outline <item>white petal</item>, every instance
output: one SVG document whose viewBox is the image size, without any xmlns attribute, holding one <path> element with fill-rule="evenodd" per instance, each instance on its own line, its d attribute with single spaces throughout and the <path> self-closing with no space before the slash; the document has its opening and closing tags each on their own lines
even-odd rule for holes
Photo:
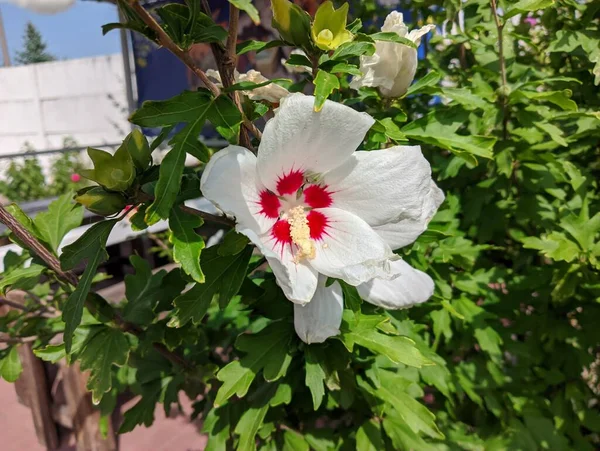
<svg viewBox="0 0 600 451">
<path fill-rule="evenodd" d="M 251 100 L 266 100 L 272 103 L 279 103 L 281 99 L 289 94 L 288 90 L 272 82 L 271 84 L 251 90 L 243 91 L 244 95 L 248 96 Z M 258 71 L 254 70 L 251 70 L 244 74 L 239 75 L 237 82 L 242 82 L 246 81 L 259 84 L 269 81 L 269 79 L 265 77 Z"/>
<path fill-rule="evenodd" d="M 312 300 L 307 304 L 303 306 L 299 305 L 294 305 L 294 324 L 296 332 L 301 340 L 308 344 L 315 343 L 323 343 L 327 338 L 340 334 L 339 328 L 342 320 L 343 304 L 343 297 L 340 285 L 336 282 L 329 287 L 325 287 L 326 277 L 320 276 L 318 287 Z"/>
<path fill-rule="evenodd" d="M 240 233 L 244 233 L 258 248 L 266 258 L 276 278 L 277 282 L 287 299 L 296 304 L 305 304 L 311 301 L 317 288 L 318 272 L 304 261 L 296 263 L 293 255 L 289 246 L 284 246 L 278 245 L 268 232 L 259 236 L 249 230 L 240 230 Z"/>
<path fill-rule="evenodd" d="M 264 188 L 258 179 L 256 171 L 256 156 L 241 146 L 229 146 L 213 155 L 203 172 L 201 179 L 201 189 L 204 196 L 224 212 L 236 218 L 237 230 L 249 229 L 260 235 L 270 228 L 275 220 L 260 214 L 260 193 Z"/>
<path fill-rule="evenodd" d="M 390 248 L 365 221 L 353 214 L 337 208 L 319 208 L 314 210 L 323 214 L 327 219 L 327 226 L 323 235 L 316 243 L 316 256 L 307 262 L 320 273 L 332 277 L 341 279 L 352 285 L 357 285 L 375 277 L 392 278 L 396 274 L 391 270 L 389 260 L 396 258 Z"/>
<path fill-rule="evenodd" d="M 415 44 L 419 45 L 422 37 L 427 34 L 431 31 L 435 29 L 435 25 L 431 24 L 430 24 L 418 29 L 413 30 L 408 34 L 407 38 L 412 40 Z"/>
<path fill-rule="evenodd" d="M 415 241 L 427 228 L 427 226 L 444 199 L 444 193 L 437 187 L 433 181 L 430 181 L 428 194 L 424 198 L 423 205 L 419 216 L 411 217 L 401 217 L 395 222 L 373 227 L 376 233 L 385 240 L 392 249 L 397 249 L 408 245 Z"/>
<path fill-rule="evenodd" d="M 423 156 L 419 146 L 397 146 L 387 149 L 367 152 L 363 151 L 356 152 L 344 165 L 325 175 L 323 180 L 332 194 L 333 206 L 350 212 L 360 217 L 377 230 L 381 227 L 387 231 L 390 224 L 395 224 L 392 229 L 409 236 L 411 242 L 426 229 L 427 224 L 443 199 L 443 194 L 438 198 L 441 192 L 432 182 L 430 165 Z M 393 250 L 398 247 L 396 239 L 389 242 Z M 395 227 L 396 224 L 407 228 Z"/>
<path fill-rule="evenodd" d="M 392 280 L 375 279 L 357 286 L 358 292 L 362 299 L 378 306 L 388 309 L 398 309 L 407 308 L 424 302 L 432 296 L 434 289 L 434 284 L 432 279 L 428 275 L 421 271 L 412 268 L 409 264 L 402 260 L 398 260 L 391 263 L 392 267 L 400 273 L 399 276 Z"/>
<path fill-rule="evenodd" d="M 317 173 L 323 173 L 340 165 L 355 151 L 374 122 L 373 118 L 365 113 L 361 113 L 339 103 L 327 101 L 320 112 L 314 112 L 314 97 L 301 94 L 292 94 L 282 100 L 281 105 L 273 119 L 269 120 L 265 127 L 258 153 L 258 173 L 264 185 L 275 193 L 278 179 L 293 170 Z"/>
</svg>

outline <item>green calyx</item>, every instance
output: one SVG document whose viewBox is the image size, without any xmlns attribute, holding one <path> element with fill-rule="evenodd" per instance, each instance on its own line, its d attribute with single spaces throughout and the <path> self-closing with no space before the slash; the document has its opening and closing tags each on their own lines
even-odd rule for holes
<svg viewBox="0 0 600 451">
<path fill-rule="evenodd" d="M 90 211 L 102 216 L 109 216 L 118 213 L 124 209 L 127 204 L 125 197 L 118 193 L 114 192 L 110 192 L 98 186 L 84 188 L 79 191 L 75 197 L 75 201 L 82 205 Z"/>
</svg>

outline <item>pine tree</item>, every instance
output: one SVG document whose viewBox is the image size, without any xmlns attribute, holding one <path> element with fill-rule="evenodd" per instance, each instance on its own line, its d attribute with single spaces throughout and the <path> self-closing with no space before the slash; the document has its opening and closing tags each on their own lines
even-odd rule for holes
<svg viewBox="0 0 600 451">
<path fill-rule="evenodd" d="M 31 22 L 27 22 L 24 38 L 24 48 L 22 52 L 17 52 L 15 60 L 18 64 L 24 65 L 57 60 L 56 57 L 46 51 L 46 44 L 43 40 L 41 34 Z"/>
</svg>

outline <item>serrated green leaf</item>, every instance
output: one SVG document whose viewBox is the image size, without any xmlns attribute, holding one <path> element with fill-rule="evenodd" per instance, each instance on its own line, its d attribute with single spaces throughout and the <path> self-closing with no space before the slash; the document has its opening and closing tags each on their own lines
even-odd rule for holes
<svg viewBox="0 0 600 451">
<path fill-rule="evenodd" d="M 247 353 L 242 359 L 230 363 L 220 370 L 216 377 L 224 383 L 219 389 L 214 404 L 217 406 L 221 405 L 228 399 L 235 394 L 239 397 L 244 397 L 257 374 L 262 370 L 265 380 L 272 382 L 284 376 L 291 361 L 291 356 L 289 352 L 289 343 L 294 332 L 288 323 L 276 322 L 266 327 L 257 334 L 240 336 L 236 342 L 236 348 Z"/>
<path fill-rule="evenodd" d="M 194 230 L 202 226 L 203 221 L 200 217 L 187 213 L 176 207 L 171 210 L 169 218 L 169 224 L 171 231 L 170 241 L 173 245 L 173 257 L 175 261 L 181 265 L 182 269 L 198 283 L 204 283 L 205 278 L 200 265 L 200 258 L 201 252 L 205 245 L 203 238 Z"/>
<path fill-rule="evenodd" d="M 378 32 L 373 34 L 369 35 L 373 40 L 378 41 L 385 41 L 394 42 L 400 44 L 405 45 L 416 50 L 418 47 L 415 42 L 405 37 L 400 36 L 397 32 Z"/>
<path fill-rule="evenodd" d="M 284 45 L 283 41 L 278 40 L 270 41 L 264 42 L 266 41 L 249 40 L 237 44 L 236 51 L 238 55 L 241 55 L 251 51 L 258 53 L 271 48 L 283 46 Z"/>
<path fill-rule="evenodd" d="M 37 283 L 42 273 L 46 268 L 42 265 L 32 264 L 28 267 L 20 267 L 14 268 L 7 272 L 0 274 L 0 293 L 4 295 L 8 289 L 30 289 Z"/>
<path fill-rule="evenodd" d="M 434 71 L 430 71 L 423 77 L 419 79 L 409 87 L 404 97 L 406 97 L 418 93 L 427 87 L 432 86 L 437 86 L 440 80 L 441 80 L 441 76 L 438 72 Z"/>
<path fill-rule="evenodd" d="M 330 59 L 335 60 L 346 60 L 350 58 L 365 55 L 369 56 L 375 54 L 375 46 L 372 42 L 360 41 L 350 41 L 352 42 L 347 42 L 341 45 L 335 50 Z"/>
<path fill-rule="evenodd" d="M 81 321 L 84 305 L 99 264 L 107 259 L 108 255 L 105 248 L 108 237 L 114 226 L 119 220 L 102 221 L 91 226 L 80 238 L 70 245 L 65 247 L 60 258 L 62 270 L 71 270 L 83 260 L 87 260 L 84 272 L 76 288 L 69 297 L 64 307 L 62 317 L 65 324 L 64 339 L 67 353 L 71 352 L 73 333 Z"/>
<path fill-rule="evenodd" d="M 108 392 L 112 387 L 112 369 L 113 365 L 120 366 L 124 365 L 127 361 L 129 354 L 129 342 L 124 333 L 119 330 L 113 328 L 102 326 L 97 326 L 100 330 L 92 335 L 85 344 L 79 355 L 81 370 L 85 371 L 89 369 L 90 373 L 87 384 L 87 388 L 92 392 L 92 399 L 94 404 L 98 404 L 104 393 Z"/>
<path fill-rule="evenodd" d="M 269 403 L 265 402 L 263 405 L 256 407 L 257 406 L 252 406 L 244 412 L 235 428 L 234 432 L 240 436 L 236 449 L 242 451 L 256 451 L 255 437 L 263 422 L 269 407 Z"/>
<path fill-rule="evenodd" d="M 201 255 L 201 266 L 204 270 L 205 276 L 205 283 L 196 285 L 190 290 L 175 299 L 174 304 L 176 309 L 168 326 L 181 327 L 191 320 L 196 324 L 202 320 L 214 296 L 219 293 L 219 303 L 223 309 L 231 298 L 238 292 L 245 277 L 248 265 L 252 252 L 252 247 L 248 247 L 241 253 L 224 257 L 218 254 L 219 246 L 214 246 L 204 250 Z"/>
<path fill-rule="evenodd" d="M 123 310 L 123 318 L 133 323 L 142 325 L 149 324 L 154 318 L 154 314 L 153 310 L 160 298 L 162 293 L 160 289 L 163 283 L 163 280 L 167 273 L 163 270 L 153 274 L 149 263 L 145 260 L 137 255 L 132 255 L 129 260 L 135 270 L 135 274 L 129 274 L 124 277 L 125 289 L 125 293 L 127 301 Z"/>
<path fill-rule="evenodd" d="M 356 449 L 362 451 L 378 451 L 385 449 L 381 433 L 380 424 L 373 420 L 369 420 L 361 425 L 356 434 Z"/>
<path fill-rule="evenodd" d="M 314 111 L 320 111 L 324 105 L 328 97 L 336 90 L 340 88 L 339 80 L 338 77 L 323 70 L 319 70 L 314 80 L 315 88 L 314 94 L 315 100 Z"/>
<path fill-rule="evenodd" d="M 563 233 L 557 232 L 551 232 L 551 233 L 541 238 L 535 237 L 527 237 L 522 240 L 524 248 L 540 250 L 543 254 L 552 259 L 558 261 L 565 261 L 569 262 L 576 259 L 580 251 L 577 245 L 566 237 Z"/>
<path fill-rule="evenodd" d="M 73 202 L 71 193 L 66 193 L 48 205 L 48 210 L 40 213 L 35 217 L 34 222 L 39 232 L 44 239 L 51 247 L 56 252 L 65 235 L 71 230 L 81 225 L 83 218 L 83 208 Z"/>
<path fill-rule="evenodd" d="M 218 248 L 218 254 L 223 257 L 232 255 L 236 255 L 244 250 L 249 243 L 249 239 L 245 235 L 238 233 L 234 230 L 230 230 L 225 236 L 222 242 Z"/>
<path fill-rule="evenodd" d="M 305 383 L 311 392 L 314 410 L 318 410 L 323 400 L 325 393 L 324 388 L 324 384 L 326 376 L 325 372 L 322 367 L 323 354 L 316 349 L 315 346 L 305 346 L 305 370 L 306 374 L 305 379 Z"/>
</svg>

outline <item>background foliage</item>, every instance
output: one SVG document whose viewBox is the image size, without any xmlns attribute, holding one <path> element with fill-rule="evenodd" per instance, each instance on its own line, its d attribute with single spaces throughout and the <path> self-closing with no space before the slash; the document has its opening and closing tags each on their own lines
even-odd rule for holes
<svg viewBox="0 0 600 451">
<path fill-rule="evenodd" d="M 415 82 L 403 99 L 387 102 L 373 89 L 349 90 L 347 74 L 358 69 L 358 55 L 373 52 L 373 36 L 386 13 L 372 2 L 353 2 L 353 14 L 367 25 L 359 34 L 360 22 L 350 23 L 356 39 L 325 55 L 319 51 L 289 61 L 313 68 L 289 89 L 309 89 L 314 75 L 318 102 L 328 97 L 366 111 L 378 119 L 363 146 L 373 149 L 406 142 L 421 144 L 447 199 L 425 233 L 401 255 L 412 265 L 429 273 L 437 283 L 433 300 L 407 311 L 386 312 L 361 302 L 354 288 L 344 285 L 345 309 L 341 335 L 320 345 L 305 345 L 294 335 L 291 303 L 286 300 L 260 257 L 254 255 L 245 238 L 230 231 L 221 244 L 206 249 L 198 231 L 203 219 L 178 206 L 186 199 L 198 196 L 198 174 L 182 166 L 186 151 L 206 162 L 211 154 L 195 137 L 207 119 L 228 139 L 236 140 L 243 118 L 228 95 L 215 96 L 207 90 L 183 93 L 173 100 L 147 103 L 130 118 L 137 126 L 171 128 L 179 122 L 187 125 L 170 140 L 171 150 L 159 168 L 151 165 L 149 154 L 165 137 L 150 144 L 134 133 L 111 158 L 97 153 L 91 176 L 109 196 L 119 195 L 139 208 L 131 223 L 140 229 L 161 218 L 169 220 L 173 253 L 181 268 L 153 273 L 147 263 L 135 255 L 130 258 L 135 273 L 126 277 L 126 300 L 115 308 L 89 291 L 96 269 L 106 256 L 102 244 L 119 217 L 98 223 L 60 255 L 63 271 L 88 262 L 75 290 L 37 260 L 25 269 L 22 256 L 7 255 L 1 287 L 36 290 L 64 318 L 36 319 L 17 311 L 0 320 L 0 331 L 15 337 L 36 336 L 36 355 L 53 362 L 68 355 L 90 371 L 89 387 L 105 417 L 114 409 L 117 394 L 127 389 L 142 397 L 125 415 L 120 433 L 152 424 L 155 404 L 162 403 L 167 413 L 181 390 L 194 401 L 195 415 L 203 417 L 210 449 L 289 450 L 567 449 L 592 450 L 600 447 L 598 403 L 600 260 L 599 158 L 599 2 L 528 0 L 501 3 L 497 24 L 491 4 L 476 0 L 467 3 L 415 1 L 402 5 L 416 21 L 433 21 L 446 31 L 432 38 Z M 193 7 L 166 6 L 160 10 L 168 34 L 183 50 L 193 42 L 220 42 L 224 31 Z M 49 249 L 55 251 L 62 235 L 81 221 L 81 210 L 63 197 L 31 222 L 14 207 L 11 212 Z M 0 354 L 0 375 L 13 381 L 20 370 L 13 344 Z M 153 39 L 161 39 L 124 4 L 129 26 Z M 270 105 L 245 99 L 244 111 L 251 120 L 266 114 Z M 238 53 L 282 44 L 249 42 L 238 45 Z M 126 165 L 131 171 L 114 180 L 112 168 Z M 253 14 L 250 2 L 230 2 Z M 51 338 L 64 331 L 66 345 Z M 48 217 L 62 217 L 57 228 Z M 31 309 L 44 309 L 31 298 Z M 253 88 L 247 83 L 229 90 Z"/>
</svg>

